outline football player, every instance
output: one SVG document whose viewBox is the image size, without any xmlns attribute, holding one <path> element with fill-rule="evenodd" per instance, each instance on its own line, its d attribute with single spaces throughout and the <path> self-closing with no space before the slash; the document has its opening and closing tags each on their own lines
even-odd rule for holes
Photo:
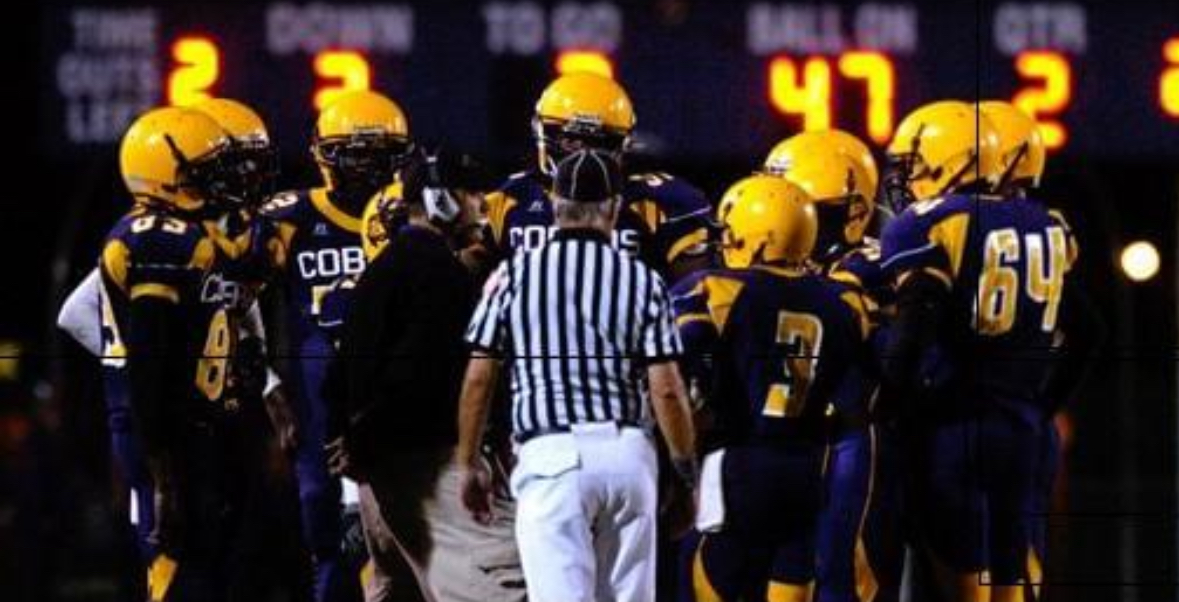
<svg viewBox="0 0 1179 602">
<path fill-rule="evenodd" d="M 1071 384 L 1075 387 L 1092 362 L 1088 355 L 1074 351 L 1095 348 L 1104 336 L 1105 326 L 1088 295 L 1078 286 L 1072 286 L 1068 306 L 1062 309 L 1060 332 L 1067 333 L 1067 344 L 1075 350 L 1064 355 L 1042 391 L 1048 408 L 1042 428 L 1041 458 L 1036 473 L 1032 537 L 1033 555 L 1029 557 L 1028 578 L 1037 600 L 1041 594 L 1042 564 L 1046 554 L 1048 534 L 1048 515 L 1051 511 L 1051 497 L 1060 459 L 1060 438 L 1056 426 L 1056 419 L 1065 403 L 1075 397 L 1077 391 L 1067 388 Z M 1030 116 L 1012 104 L 1004 101 L 983 101 L 978 107 L 997 130 L 1000 146 L 1001 174 L 994 192 L 1006 198 L 1026 199 L 1042 204 L 1044 200 L 1034 197 L 1044 172 L 1047 154 L 1038 125 Z M 1048 208 L 1048 213 L 1068 234 L 1070 251 L 1074 254 L 1069 263 L 1075 263 L 1079 247 L 1069 225 L 1060 211 Z"/>
<path fill-rule="evenodd" d="M 536 147 L 536 166 L 509 177 L 499 191 L 488 196 L 488 227 L 483 240 L 493 265 L 518 249 L 530 249 L 544 244 L 554 230 L 554 217 L 549 195 L 556 163 L 572 151 L 588 147 L 606 151 L 621 158 L 626 154 L 636 122 L 635 112 L 626 91 L 614 80 L 597 74 L 574 73 L 559 77 L 547 86 L 537 102 L 532 124 Z M 708 266 L 709 254 L 708 244 L 711 207 L 701 192 L 681 179 L 666 173 L 632 174 L 628 179 L 614 236 L 615 246 L 640 257 L 670 282 L 690 272 Z"/>
<path fill-rule="evenodd" d="M 322 602 L 356 594 L 357 582 L 349 567 L 343 567 L 339 557 L 341 537 L 341 482 L 329 474 L 324 450 L 327 409 L 320 392 L 327 362 L 334 352 L 333 331 L 341 325 L 350 289 L 340 283 L 363 272 L 366 263 L 361 238 L 361 218 L 366 202 L 394 179 L 396 172 L 412 153 L 407 121 L 402 109 L 388 97 L 373 91 L 356 91 L 343 94 L 324 108 L 317 120 L 311 150 L 323 176 L 323 185 L 312 189 L 278 194 L 265 204 L 252 237 L 255 254 L 263 257 L 282 285 L 289 306 L 287 328 L 294 357 L 290 386 L 300 431 L 295 460 L 302 511 L 304 538 L 315 562 L 315 600 Z M 333 290 L 333 303 L 323 305 L 323 297 Z M 324 314 L 324 307 L 340 313 Z"/>
<path fill-rule="evenodd" d="M 1052 400 L 1044 385 L 1056 372 L 1052 369 L 1059 338 L 1071 336 L 1075 283 L 1067 277 L 1077 252 L 1066 227 L 1040 204 L 1024 198 L 991 194 L 1004 172 L 1001 140 L 992 121 L 974 105 L 944 100 L 918 108 L 901 122 L 888 149 L 890 168 L 887 196 L 904 210 L 885 230 L 882 243 L 883 266 L 897 288 L 897 313 L 882 356 L 884 378 L 904 393 L 906 434 L 910 439 L 915 511 L 922 544 L 927 548 L 939 587 L 950 600 L 1023 600 L 1035 596 L 1028 584 L 1032 518 L 1036 505 L 1036 469 Z M 1073 382 L 1052 385 L 1066 389 Z"/>
<path fill-rule="evenodd" d="M 243 104 L 229 99 L 210 98 L 191 107 L 211 117 L 231 136 L 234 145 L 223 154 L 221 175 L 210 184 L 209 197 L 199 213 L 217 244 L 219 252 L 226 258 L 236 258 L 244 241 L 245 224 L 267 194 L 276 174 L 276 160 L 265 125 L 254 111 Z M 99 271 L 97 267 L 70 295 L 62 307 L 58 323 L 101 359 L 113 456 L 122 478 L 131 490 L 134 501 L 132 513 L 142 553 L 148 561 L 153 555 L 146 538 L 153 526 L 152 491 L 149 475 L 133 430 L 126 394 L 126 376 L 121 357 L 102 355 L 103 321 Z M 295 426 L 279 390 L 277 377 L 263 366 L 237 361 L 228 379 L 232 398 L 257 387 L 246 385 L 252 380 L 266 376 L 267 409 L 284 448 L 290 448 Z M 236 301 L 234 322 L 243 325 L 238 348 L 249 347 L 252 339 L 260 352 L 254 355 L 260 360 L 264 334 L 260 316 L 246 283 L 236 282 L 237 286 L 229 296 Z M 256 433 L 242 433 L 241 441 L 257 440 Z M 232 276 L 233 264 L 228 262 L 225 273 Z M 243 399 L 245 406 L 257 405 Z M 105 316 L 108 323 L 114 316 Z M 226 287 L 235 286 L 227 280 Z"/>
<path fill-rule="evenodd" d="M 831 446 L 826 475 L 827 492 L 818 545 L 819 556 L 816 601 L 897 600 L 899 593 L 904 554 L 900 530 L 900 486 L 895 427 L 880 395 L 877 368 L 866 362 L 855 378 L 858 391 L 847 393 L 861 396 L 862 403 L 844 405 L 854 410 L 865 409 L 867 413 L 850 415 L 833 409 L 828 413 L 831 429 Z M 884 316 L 878 308 L 891 302 L 891 288 L 879 266 L 879 242 L 865 234 L 874 213 L 878 171 L 869 147 L 853 135 L 839 130 L 817 130 L 798 134 L 778 144 L 767 157 L 762 169 L 799 185 L 814 201 L 818 218 L 818 236 L 812 259 L 831 278 L 852 284 L 867 295 L 863 301 L 873 319 L 874 339 Z"/>
<path fill-rule="evenodd" d="M 120 150 L 120 170 L 135 205 L 113 226 L 105 241 L 100 261 L 104 356 L 113 365 L 124 364 L 132 424 L 154 487 L 154 521 L 148 540 L 154 554 L 148 572 L 149 599 L 222 599 L 226 593 L 223 547 L 232 529 L 225 510 L 233 503 L 225 494 L 224 471 L 238 459 L 225 456 L 226 424 L 239 409 L 227 386 L 238 333 L 231 311 L 234 292 L 223 272 L 226 262 L 201 214 L 229 176 L 233 142 L 223 128 L 205 114 L 190 109 L 168 108 L 152 110 L 137 119 L 125 135 Z"/>
<path fill-rule="evenodd" d="M 823 474 L 827 444 L 827 403 L 836 403 L 840 412 L 861 413 L 861 409 L 843 406 L 842 401 L 859 402 L 854 396 L 837 395 L 862 357 L 869 324 L 861 293 L 813 271 L 808 263 L 819 229 L 814 203 L 802 189 L 783 178 L 762 174 L 743 179 L 728 190 L 718 209 L 725 269 L 699 271 L 680 282 L 671 293 L 685 347 L 687 370 L 707 385 L 706 406 L 714 417 L 716 432 L 709 436 L 714 450 L 705 458 L 696 528 L 702 533 L 692 562 L 696 600 L 810 600 L 814 581 L 816 533 L 824 494 Z"/>
</svg>

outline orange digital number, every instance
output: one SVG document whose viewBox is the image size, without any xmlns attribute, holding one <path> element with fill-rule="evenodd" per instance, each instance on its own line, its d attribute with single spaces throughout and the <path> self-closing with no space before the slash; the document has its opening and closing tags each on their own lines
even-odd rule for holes
<svg viewBox="0 0 1179 602">
<path fill-rule="evenodd" d="M 325 83 L 318 86 L 313 101 L 316 108 L 321 110 L 342 93 L 357 90 L 368 90 L 371 85 L 371 68 L 366 58 L 359 52 L 334 50 L 318 52 L 314 57 L 314 71 L 318 77 L 332 83 Z"/>
<path fill-rule="evenodd" d="M 803 130 L 827 129 L 831 127 L 831 89 L 832 83 L 830 66 L 825 59 L 816 57 L 807 58 L 802 64 L 800 84 L 799 71 L 794 60 L 788 57 L 780 56 L 773 59 L 769 66 L 769 96 L 772 106 L 783 115 L 803 117 Z"/>
<path fill-rule="evenodd" d="M 1072 77 L 1070 64 L 1063 54 L 1053 51 L 1024 51 L 1017 55 L 1015 61 L 1015 69 L 1024 79 L 1037 80 L 1037 84 L 1021 89 L 1011 101 L 1038 121 L 1046 147 L 1050 149 L 1059 149 L 1067 140 L 1067 128 L 1053 117 L 1059 116 L 1070 104 L 1072 92 Z"/>
<path fill-rule="evenodd" d="M 168 78 L 167 91 L 169 104 L 177 106 L 188 106 L 210 97 L 210 89 L 217 81 L 220 75 L 220 52 L 216 44 L 208 38 L 199 36 L 185 36 L 176 40 L 171 49 L 172 58 L 176 64 Z"/>
<path fill-rule="evenodd" d="M 607 55 L 601 52 L 589 50 L 566 50 L 559 53 L 555 62 L 556 71 L 558 75 L 565 75 L 578 72 L 585 72 L 594 73 L 612 79 L 614 78 L 615 71 L 613 63 Z"/>
<path fill-rule="evenodd" d="M 1179 37 L 1174 37 L 1164 42 L 1163 51 L 1165 67 L 1160 77 L 1158 93 L 1160 106 L 1165 114 L 1173 118 L 1179 118 Z"/>
<path fill-rule="evenodd" d="M 895 71 L 892 61 L 882 53 L 866 51 L 851 51 L 840 56 L 838 65 L 840 73 L 849 80 L 864 80 L 867 90 L 866 126 L 868 136 L 877 143 L 887 143 L 893 134 L 893 113 L 895 90 Z"/>
</svg>

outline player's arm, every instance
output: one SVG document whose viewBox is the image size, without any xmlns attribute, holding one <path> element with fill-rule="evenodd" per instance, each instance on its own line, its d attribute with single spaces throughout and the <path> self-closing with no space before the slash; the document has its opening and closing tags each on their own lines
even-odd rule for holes
<svg viewBox="0 0 1179 602">
<path fill-rule="evenodd" d="M 684 348 L 675 324 L 675 315 L 667 292 L 658 277 L 653 274 L 652 291 L 643 313 L 644 318 L 640 335 L 642 360 L 647 366 L 646 370 L 652 409 L 667 446 L 672 464 L 683 481 L 690 487 L 694 487 L 696 478 L 695 443 L 695 430 L 686 387 L 680 373 L 677 361 L 683 354 Z"/>
<path fill-rule="evenodd" d="M 943 321 L 943 313 L 948 301 L 950 290 L 945 281 L 939 274 L 926 270 L 913 270 L 902 275 L 897 289 L 896 314 L 888 336 L 884 342 L 881 363 L 882 375 L 887 382 L 902 391 L 912 391 L 921 384 L 916 381 L 920 353 L 936 342 L 939 329 Z"/>
<path fill-rule="evenodd" d="M 185 398 L 186 389 L 191 379 L 186 375 L 185 364 L 194 361 L 183 352 L 183 341 L 186 326 L 177 298 L 144 292 L 137 295 L 133 292 L 129 313 L 129 324 L 127 333 L 129 392 L 139 434 L 150 463 L 161 461 L 172 438 L 171 418 L 175 411 L 175 405 Z"/>
<path fill-rule="evenodd" d="M 628 185 L 642 191 L 647 199 L 634 204 L 637 210 L 656 239 L 656 253 L 663 255 L 656 260 L 667 265 L 667 281 L 674 284 L 691 274 L 714 266 L 713 249 L 710 243 L 713 226 L 711 219 L 712 208 L 703 192 L 681 179 L 665 173 L 650 173 L 631 176 Z"/>
<path fill-rule="evenodd" d="M 99 356 L 102 352 L 102 342 L 100 316 L 100 271 L 96 268 L 89 273 L 69 295 L 61 307 L 57 319 L 57 327 L 67 333 L 92 355 Z"/>
<path fill-rule="evenodd" d="M 472 349 L 460 393 L 458 419 L 458 442 L 456 450 L 456 462 L 462 472 L 461 501 L 476 520 L 487 523 L 491 518 L 491 505 L 494 488 L 489 467 L 480 460 L 480 450 L 501 368 L 501 359 L 507 351 L 507 327 L 506 312 L 511 302 L 513 263 L 509 260 L 500 264 L 487 280 L 482 296 L 469 323 L 465 339 Z"/>
<path fill-rule="evenodd" d="M 1064 338 L 1058 361 L 1049 372 L 1043 387 L 1044 398 L 1055 407 L 1059 407 L 1076 396 L 1084 379 L 1095 363 L 1097 350 L 1103 343 L 1107 335 L 1107 326 L 1094 302 L 1075 277 L 1067 277 L 1064 282 L 1061 303 L 1059 328 Z"/>
</svg>

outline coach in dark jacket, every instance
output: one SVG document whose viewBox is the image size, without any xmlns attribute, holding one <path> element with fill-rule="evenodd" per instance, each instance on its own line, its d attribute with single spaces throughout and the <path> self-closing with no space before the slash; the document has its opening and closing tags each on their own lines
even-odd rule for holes
<svg viewBox="0 0 1179 602">
<path fill-rule="evenodd" d="M 521 583 L 515 590 L 499 592 L 497 575 L 479 571 L 476 550 L 501 548 L 514 555 L 510 529 L 473 533 L 452 527 L 465 518 L 455 503 L 453 510 L 440 503 L 458 495 L 439 495 L 440 488 L 457 488 L 458 476 L 450 467 L 456 439 L 457 400 L 467 359 L 463 334 L 479 294 L 474 278 L 459 257 L 478 232 L 484 192 L 490 181 L 469 157 L 442 153 L 422 156 L 404 171 L 402 200 L 394 218 L 388 220 L 391 236 L 385 248 L 374 258 L 356 284 L 335 362 L 330 366 L 324 392 L 329 404 L 328 468 L 358 480 L 361 518 L 375 570 L 366 587 L 366 600 L 517 600 L 523 595 L 521 577 L 501 579 Z M 393 223 L 407 216 L 407 223 Z"/>
<path fill-rule="evenodd" d="M 329 390 L 332 435 L 341 438 L 352 470 L 360 475 L 391 453 L 455 444 L 456 436 L 453 419 L 465 363 L 463 332 L 479 294 L 469 273 L 457 256 L 478 219 L 482 174 L 466 156 L 440 155 L 422 157 L 405 169 L 401 209 L 408 215 L 408 222 L 393 231 L 386 247 L 372 261 L 357 284 L 338 350 L 339 361 L 330 368 Z"/>
</svg>

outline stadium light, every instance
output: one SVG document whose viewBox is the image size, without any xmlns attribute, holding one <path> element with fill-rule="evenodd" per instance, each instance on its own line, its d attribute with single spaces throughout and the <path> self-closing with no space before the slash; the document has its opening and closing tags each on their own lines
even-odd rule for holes
<svg viewBox="0 0 1179 602">
<path fill-rule="evenodd" d="M 1131 243 L 1124 247 L 1120 255 L 1120 266 L 1126 277 L 1135 282 L 1143 282 L 1151 279 L 1158 273 L 1160 266 L 1160 256 L 1155 246 L 1151 242 L 1139 240 Z"/>
</svg>

